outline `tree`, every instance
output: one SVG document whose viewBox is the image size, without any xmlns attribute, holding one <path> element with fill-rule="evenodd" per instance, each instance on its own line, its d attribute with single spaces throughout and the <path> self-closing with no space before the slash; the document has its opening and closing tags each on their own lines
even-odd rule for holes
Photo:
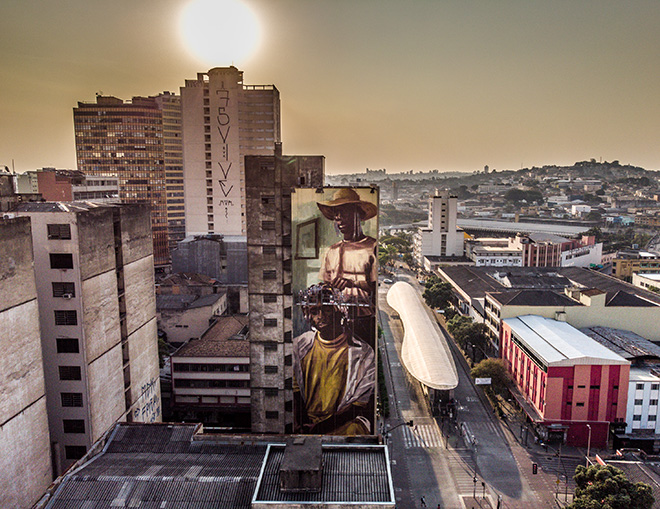
<svg viewBox="0 0 660 509">
<path fill-rule="evenodd" d="M 431 285 L 427 287 L 422 296 L 429 307 L 434 308 L 445 308 L 450 302 L 453 295 L 452 285 L 438 280 Z"/>
<path fill-rule="evenodd" d="M 495 359 L 489 358 L 483 360 L 474 367 L 470 373 L 473 378 L 491 378 L 491 385 L 486 387 L 486 390 L 503 396 L 506 396 L 507 389 L 511 380 L 503 361 L 500 359 Z"/>
<path fill-rule="evenodd" d="M 626 477 L 623 471 L 610 465 L 604 466 L 597 465 L 586 467 L 579 465 L 574 476 L 576 484 L 574 502 L 567 508 L 572 509 L 650 509 L 655 502 L 650 486 L 642 482 L 633 483 Z"/>
</svg>

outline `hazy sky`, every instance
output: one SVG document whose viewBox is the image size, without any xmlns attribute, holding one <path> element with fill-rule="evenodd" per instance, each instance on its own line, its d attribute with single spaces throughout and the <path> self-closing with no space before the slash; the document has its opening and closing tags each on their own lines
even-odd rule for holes
<svg viewBox="0 0 660 509">
<path fill-rule="evenodd" d="M 469 171 L 483 168 L 510 169 L 548 164 L 567 164 L 595 157 L 660 170 L 660 0 L 452 0 L 243 0 L 258 17 L 262 31 L 261 45 L 250 59 L 232 62 L 243 71 L 245 84 L 275 84 L 281 93 L 284 153 L 326 155 L 326 172 L 339 173 L 385 168 L 390 172 L 414 170 Z M 128 99 L 135 95 L 153 95 L 165 90 L 178 92 L 184 81 L 212 67 L 231 65 L 231 61 L 205 62 L 191 53 L 182 41 L 178 22 L 187 0 L 1 0 L 0 9 L 0 165 L 15 165 L 17 172 L 42 167 L 75 168 L 72 110 L 78 101 L 93 101 L 96 92 Z"/>
</svg>

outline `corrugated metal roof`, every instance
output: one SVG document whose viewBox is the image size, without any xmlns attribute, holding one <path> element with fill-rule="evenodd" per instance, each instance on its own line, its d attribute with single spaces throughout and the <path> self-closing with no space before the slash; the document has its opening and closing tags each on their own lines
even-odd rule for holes
<svg viewBox="0 0 660 509">
<path fill-rule="evenodd" d="M 507 318 L 502 321 L 510 326 L 516 337 L 521 341 L 548 366 L 568 366 L 586 364 L 630 364 L 625 359 L 586 335 L 566 322 L 562 322 L 535 315 L 526 315 L 515 318 Z"/>
<path fill-rule="evenodd" d="M 246 442 L 246 437 L 211 436 L 195 439 L 196 425 L 154 424 L 121 424 L 116 427 L 103 451 L 64 477 L 46 507 L 50 509 L 112 508 L 121 507 L 196 509 L 250 509 L 269 445 L 258 441 Z M 358 505 L 365 502 L 386 502 L 379 507 L 394 507 L 393 492 L 387 454 L 384 446 L 350 445 L 322 447 L 325 470 L 322 495 L 328 500 L 339 500 Z M 273 497 L 279 497 L 279 463 L 272 463 L 268 468 L 272 475 L 265 489 L 272 491 Z M 271 460 L 280 463 L 285 449 L 281 446 Z M 308 495 L 302 495 L 301 501 L 315 501 Z"/>
<path fill-rule="evenodd" d="M 458 377 L 455 365 L 444 337 L 440 331 L 438 325 L 432 321 L 428 314 L 419 294 L 410 284 L 403 282 L 397 282 L 388 290 L 387 301 L 399 314 L 403 322 L 405 332 L 402 347 L 402 362 L 406 368 L 417 380 L 431 388 L 445 390 L 455 388 L 458 384 Z"/>
<path fill-rule="evenodd" d="M 343 503 L 394 503 L 388 475 L 387 456 L 383 446 L 368 446 L 348 448 L 339 446 L 323 446 L 322 456 L 323 460 L 322 489 L 317 493 L 285 493 L 280 491 L 279 470 L 284 458 L 285 446 L 270 446 L 265 461 L 264 471 L 258 487 L 255 502 L 292 502 Z"/>
<path fill-rule="evenodd" d="M 596 341 L 610 349 L 616 353 L 627 359 L 634 359 L 642 357 L 652 357 L 660 359 L 660 346 L 657 345 L 633 332 L 624 330 L 598 326 L 593 326 L 580 329 L 584 333 Z"/>
</svg>

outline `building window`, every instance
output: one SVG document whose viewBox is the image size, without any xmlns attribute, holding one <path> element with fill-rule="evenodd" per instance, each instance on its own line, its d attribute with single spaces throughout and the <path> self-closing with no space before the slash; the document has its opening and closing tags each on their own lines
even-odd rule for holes
<svg viewBox="0 0 660 509">
<path fill-rule="evenodd" d="M 576 402 L 576 407 L 584 407 L 584 402 L 578 402 L 577 404 Z"/>
<path fill-rule="evenodd" d="M 71 239 L 71 233 L 69 224 L 47 224 L 47 231 L 48 239 L 59 240 L 64 240 Z"/>
<path fill-rule="evenodd" d="M 291 378 L 286 378 L 284 383 L 285 389 L 289 389 L 289 390 L 293 388 L 293 379 Z"/>
<path fill-rule="evenodd" d="M 54 310 L 55 321 L 55 325 L 77 325 L 77 312 L 74 310 Z"/>
<path fill-rule="evenodd" d="M 276 279 L 277 275 L 277 274 L 276 270 L 263 270 L 263 279 L 265 280 L 269 280 Z"/>
<path fill-rule="evenodd" d="M 81 458 L 86 454 L 87 450 L 86 446 L 65 446 L 65 455 L 67 460 L 77 460 Z"/>
<path fill-rule="evenodd" d="M 61 393 L 61 401 L 62 407 L 83 407 L 82 398 L 82 393 Z"/>
<path fill-rule="evenodd" d="M 278 419 L 279 417 L 279 412 L 277 411 L 266 411 L 265 414 L 266 419 Z"/>
<path fill-rule="evenodd" d="M 269 245 L 267 246 L 263 246 L 262 249 L 262 254 L 267 254 L 271 255 L 272 254 L 276 254 L 276 246 L 273 246 Z"/>
<path fill-rule="evenodd" d="M 64 433 L 85 433 L 85 421 L 80 419 L 63 419 L 63 429 Z"/>
<path fill-rule="evenodd" d="M 273 203 L 274 201 L 274 195 L 262 195 L 261 197 L 261 201 L 263 205 L 267 205 Z"/>
<path fill-rule="evenodd" d="M 50 253 L 50 263 L 51 269 L 73 269 L 73 255 L 69 253 Z"/>
<path fill-rule="evenodd" d="M 72 282 L 52 282 L 52 291 L 53 297 L 59 297 L 70 298 L 75 297 L 75 284 Z"/>
<path fill-rule="evenodd" d="M 264 327 L 276 327 L 277 325 L 277 318 L 264 318 Z"/>
<path fill-rule="evenodd" d="M 263 297 L 263 303 L 276 303 L 277 301 L 277 295 L 275 294 L 264 294 Z"/>
<path fill-rule="evenodd" d="M 263 222 L 262 220 L 262 230 L 275 230 L 275 221 L 268 220 L 264 220 Z"/>
<path fill-rule="evenodd" d="M 285 402 L 285 411 L 287 412 L 291 412 L 293 409 L 293 402 L 290 400 Z"/>
<path fill-rule="evenodd" d="M 266 365 L 264 368 L 264 372 L 267 374 L 277 374 L 278 372 L 278 366 L 272 365 Z"/>
<path fill-rule="evenodd" d="M 633 421 L 641 421 L 642 417 L 641 415 L 633 415 Z"/>
<path fill-rule="evenodd" d="M 276 352 L 278 348 L 276 343 L 267 343 L 265 344 L 264 345 L 264 351 L 267 352 Z"/>
<path fill-rule="evenodd" d="M 600 388 L 600 386 L 598 385 L 591 385 L 590 388 L 590 390 L 599 390 Z"/>
<path fill-rule="evenodd" d="M 651 390 L 659 390 L 660 388 L 660 384 L 654 383 L 656 384 L 651 384 Z"/>
<path fill-rule="evenodd" d="M 264 392 L 266 397 L 274 397 L 278 396 L 278 392 L 279 392 L 277 388 L 265 388 Z"/>
<path fill-rule="evenodd" d="M 287 343 L 292 343 L 292 331 L 285 331 L 284 334 L 284 342 Z"/>
<path fill-rule="evenodd" d="M 287 366 L 291 366 L 292 364 L 292 355 L 286 355 L 284 359 L 284 365 Z"/>
<path fill-rule="evenodd" d="M 59 380 L 81 380 L 81 368 L 78 366 L 59 366 Z"/>
<path fill-rule="evenodd" d="M 636 386 L 636 390 L 643 390 L 644 388 L 644 384 L 642 383 L 637 383 Z"/>
<path fill-rule="evenodd" d="M 634 405 L 641 405 L 643 404 L 643 400 L 641 399 L 635 399 L 634 401 Z"/>
<path fill-rule="evenodd" d="M 656 421 L 657 417 L 656 415 L 649 415 L 648 417 L 648 421 Z"/>
<path fill-rule="evenodd" d="M 56 338 L 57 348 L 57 353 L 79 353 L 79 344 L 77 338 Z"/>
<path fill-rule="evenodd" d="M 657 406 L 658 404 L 658 399 L 651 399 L 649 403 L 650 406 Z"/>
</svg>

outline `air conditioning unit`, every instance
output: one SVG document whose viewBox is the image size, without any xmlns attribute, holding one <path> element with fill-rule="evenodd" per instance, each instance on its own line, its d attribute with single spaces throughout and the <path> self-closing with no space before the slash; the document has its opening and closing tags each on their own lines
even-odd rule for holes
<svg viewBox="0 0 660 509">
<path fill-rule="evenodd" d="M 64 293 L 63 295 L 62 293 L 62 298 L 66 299 L 70 299 L 74 297 L 73 296 L 71 293 Z"/>
</svg>

